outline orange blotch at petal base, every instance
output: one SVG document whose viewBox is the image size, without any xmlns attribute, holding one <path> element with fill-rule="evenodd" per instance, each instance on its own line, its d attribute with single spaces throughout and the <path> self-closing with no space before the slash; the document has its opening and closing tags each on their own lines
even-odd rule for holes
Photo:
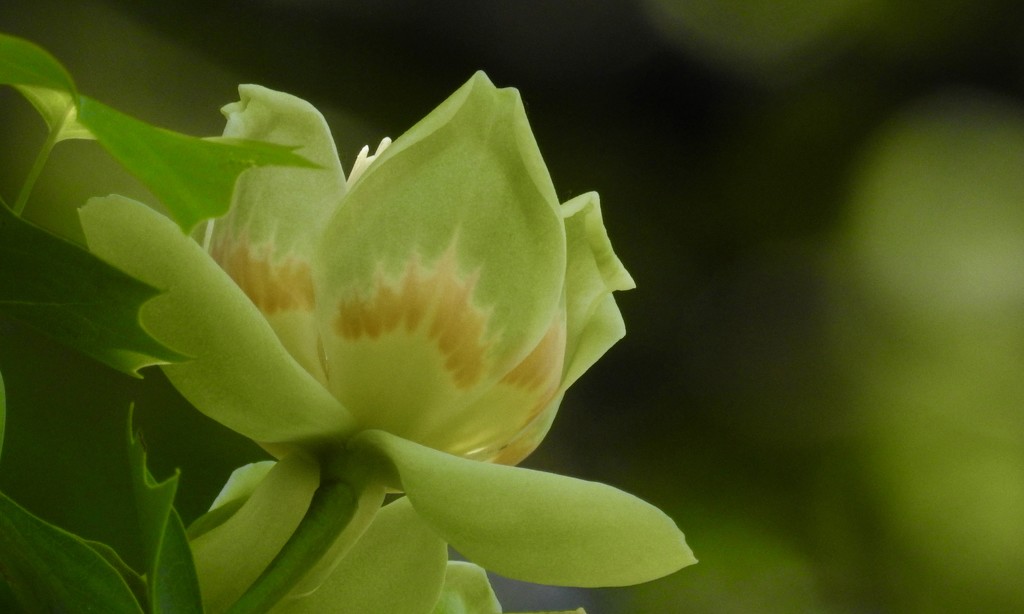
<svg viewBox="0 0 1024 614">
<path fill-rule="evenodd" d="M 263 314 L 272 315 L 278 312 L 293 310 L 313 311 L 315 304 L 315 295 L 310 264 L 293 257 L 287 257 L 276 263 L 272 262 L 271 250 L 268 245 L 264 250 L 252 246 L 246 238 L 229 242 L 219 242 L 211 247 L 211 255 L 251 300 Z"/>
<path fill-rule="evenodd" d="M 468 390 L 481 381 L 487 370 L 490 345 L 484 338 L 488 316 L 472 304 L 476 275 L 464 280 L 459 274 L 454 251 L 449 248 L 429 271 L 415 258 L 411 259 L 397 284 L 388 284 L 380 274 L 372 296 L 351 298 L 340 302 L 333 324 L 334 331 L 346 340 L 356 341 L 362 338 L 376 339 L 401 328 L 407 334 L 423 334 L 435 344 L 444 358 L 444 365 L 458 389 Z"/>
<path fill-rule="evenodd" d="M 351 411 L 367 420 L 366 426 L 396 430 L 398 434 L 432 447 L 465 456 L 483 459 L 520 439 L 541 417 L 546 408 L 557 409 L 553 401 L 560 388 L 566 340 L 563 312 L 559 311 L 545 334 L 524 358 L 504 373 L 496 371 L 493 334 L 488 328 L 489 312 L 474 305 L 473 296 L 479 274 L 460 275 L 453 248 L 448 250 L 430 266 L 424 266 L 419 256 L 411 258 L 400 276 L 389 281 L 380 273 L 369 296 L 350 297 L 340 301 L 331 327 L 344 343 L 363 349 L 347 355 L 348 364 L 335 365 L 350 376 L 387 378 L 389 374 L 367 373 L 367 360 L 396 367 L 407 357 L 433 347 L 442 381 L 428 378 L 429 370 L 417 375 L 396 373 L 402 380 L 382 388 L 380 383 L 337 382 L 339 397 Z M 364 352 L 391 354 L 393 362 L 381 361 Z M 416 407 L 399 407 L 412 403 Z"/>
</svg>

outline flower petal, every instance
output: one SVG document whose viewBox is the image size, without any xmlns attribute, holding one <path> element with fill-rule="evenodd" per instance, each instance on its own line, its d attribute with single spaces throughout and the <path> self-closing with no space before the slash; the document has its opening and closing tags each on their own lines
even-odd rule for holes
<svg viewBox="0 0 1024 614">
<path fill-rule="evenodd" d="M 168 291 L 145 304 L 141 311 L 142 322 L 151 334 L 194 360 L 162 367 L 174 386 L 200 411 L 228 427 L 262 444 L 272 444 L 277 454 L 285 453 L 289 444 L 316 446 L 339 440 L 349 433 L 353 424 L 347 411 L 286 352 L 260 313 L 210 257 L 169 220 L 141 204 L 122 197 L 112 196 L 92 200 L 79 211 L 90 251 L 137 278 Z"/>
<path fill-rule="evenodd" d="M 410 502 L 426 523 L 468 559 L 492 571 L 512 578 L 545 584 L 587 587 L 630 585 L 659 578 L 695 562 L 680 530 L 663 512 L 633 496 L 606 485 L 541 472 L 474 461 L 439 452 L 381 431 L 367 431 L 352 438 L 350 446 L 389 458 Z"/>
<path fill-rule="evenodd" d="M 439 433 L 435 441 L 463 443 L 460 455 L 477 460 L 516 464 L 528 456 L 542 440 L 556 412 L 561 397 L 560 386 L 566 339 L 564 313 L 560 312 L 548 332 L 531 354 L 497 382 L 480 398 L 453 415 L 452 424 L 446 432 Z M 433 447 L 449 451 L 454 445 Z"/>
<path fill-rule="evenodd" d="M 590 192 L 577 197 L 562 205 L 561 213 L 565 219 L 568 255 L 565 293 L 567 306 L 567 344 L 562 389 L 566 389 L 617 341 L 623 337 L 625 330 L 621 315 L 612 297 L 612 291 L 633 289 L 634 282 L 614 253 L 602 221 L 598 193 Z"/>
<path fill-rule="evenodd" d="M 447 566 L 442 594 L 432 614 L 502 614 L 502 608 L 491 586 L 485 570 L 472 563 L 461 561 L 450 561 Z"/>
<path fill-rule="evenodd" d="M 308 596 L 284 602 L 272 611 L 276 614 L 318 614 L 326 612 L 360 614 L 428 614 L 437 600 L 444 579 L 448 546 L 420 520 L 407 500 L 401 499 L 382 508 L 365 533 L 342 560 L 320 588 Z"/>
<path fill-rule="evenodd" d="M 319 484 L 318 464 L 296 453 L 276 463 L 237 511 L 223 523 L 192 540 L 191 544 L 206 610 L 212 613 L 223 612 L 238 599 L 267 566 L 298 526 Z"/>
<path fill-rule="evenodd" d="M 224 107 L 227 123 L 223 136 L 298 147 L 296 151 L 322 168 L 264 167 L 251 169 L 242 175 L 236 184 L 233 205 L 228 214 L 214 222 L 209 249 L 214 257 L 264 314 L 288 350 L 308 371 L 324 381 L 319 355 L 311 265 L 314 246 L 326 219 L 341 201 L 346 189 L 345 178 L 331 134 L 324 118 L 312 105 L 296 97 L 255 85 L 241 85 L 239 89 L 240 101 Z"/>
<path fill-rule="evenodd" d="M 448 431 L 452 413 L 478 397 L 528 356 L 548 331 L 559 306 L 565 271 L 565 237 L 553 189 L 527 121 L 517 91 L 497 88 L 480 72 L 449 99 L 390 146 L 362 174 L 330 221 L 321 243 L 315 278 L 331 388 L 366 427 L 384 428 L 422 442 L 461 452 L 476 444 L 440 442 L 434 434 Z"/>
</svg>

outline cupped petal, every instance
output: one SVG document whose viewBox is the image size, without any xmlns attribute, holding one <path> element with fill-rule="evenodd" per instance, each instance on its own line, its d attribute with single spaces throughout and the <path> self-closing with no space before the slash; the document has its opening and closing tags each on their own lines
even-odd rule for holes
<svg viewBox="0 0 1024 614">
<path fill-rule="evenodd" d="M 437 438 L 462 419 L 457 413 L 523 361 L 549 332 L 559 306 L 565 273 L 565 235 L 552 186 L 516 90 L 498 89 L 480 72 L 444 103 L 390 146 L 360 176 L 331 220 L 321 241 L 314 274 L 331 389 L 366 427 L 382 428 L 430 445 L 462 453 L 477 447 L 479 442 L 450 442 Z"/>
<path fill-rule="evenodd" d="M 559 393 L 528 423 L 506 443 L 491 456 L 476 458 L 478 460 L 507 465 L 517 465 L 530 455 L 539 445 L 546 436 L 552 425 L 565 393 Z"/>
<path fill-rule="evenodd" d="M 382 508 L 366 531 L 317 590 L 307 596 L 282 602 L 272 612 L 276 614 L 319 614 L 327 612 L 342 614 L 428 614 L 437 600 L 444 580 L 448 546 L 420 519 L 404 497 Z"/>
<path fill-rule="evenodd" d="M 276 461 L 261 461 L 242 466 L 234 470 L 207 512 L 195 520 L 187 529 L 188 539 L 193 540 L 220 525 L 228 519 L 245 503 L 269 472 L 276 465 Z"/>
<path fill-rule="evenodd" d="M 472 563 L 461 561 L 450 561 L 447 566 L 444 583 L 441 596 L 432 614 L 502 614 L 502 608 L 491 586 L 485 570 Z"/>
<path fill-rule="evenodd" d="M 426 438 L 432 443 L 431 447 L 478 460 L 489 460 L 499 455 L 510 459 L 513 454 L 503 454 L 513 444 L 519 453 L 515 462 L 522 460 L 541 442 L 538 438 L 529 450 L 522 448 L 526 441 L 521 435 L 549 409 L 554 398 L 558 396 L 565 348 L 565 313 L 560 309 L 545 335 L 531 353 L 489 388 L 483 395 L 467 405 L 452 410 L 439 428 L 428 432 Z"/>
<path fill-rule="evenodd" d="M 278 461 L 246 498 L 244 502 L 230 518 L 190 542 L 206 610 L 212 614 L 226 611 L 259 576 L 286 542 L 300 522 L 319 484 L 319 466 L 301 454 L 295 454 Z"/>
<path fill-rule="evenodd" d="M 574 382 L 616 342 L 625 335 L 624 323 L 612 296 L 613 291 L 628 290 L 635 287 L 635 283 L 614 252 L 603 224 L 598 193 L 590 192 L 579 196 L 562 205 L 561 213 L 565 221 L 568 257 L 565 290 L 567 310 L 567 343 L 562 386 L 563 391 Z"/>
<path fill-rule="evenodd" d="M 470 560 L 494 572 L 517 579 L 544 584 L 589 587 L 630 585 L 656 579 L 696 562 L 682 534 L 671 519 L 655 507 L 610 486 L 537 471 L 478 462 L 446 454 L 377 430 L 361 433 L 350 441 L 353 448 L 377 454 L 391 462 L 400 485 L 423 520 L 442 538 Z"/>
<path fill-rule="evenodd" d="M 265 167 L 250 169 L 241 176 L 236 185 L 232 207 L 228 214 L 211 224 L 209 251 L 263 313 L 285 346 L 301 365 L 321 381 L 325 381 L 320 359 L 311 264 L 314 246 L 326 219 L 342 200 L 346 189 L 346 182 L 333 139 L 325 119 L 312 105 L 294 96 L 255 85 L 239 86 L 240 100 L 223 108 L 227 122 L 224 137 L 261 141 L 296 147 L 296 152 L 321 168 Z"/>
<path fill-rule="evenodd" d="M 248 499 L 262 481 L 275 465 L 275 461 L 260 461 L 245 465 L 234 470 L 225 484 L 212 503 L 210 509 L 213 510 L 236 501 Z"/>
<path fill-rule="evenodd" d="M 336 399 L 289 355 L 255 306 L 205 252 L 168 219 L 141 204 L 119 196 L 92 199 L 79 213 L 90 250 L 96 255 L 153 286 L 168 290 L 143 306 L 140 316 L 149 333 L 193 360 L 162 367 L 174 386 L 199 410 L 224 425 L 262 444 L 272 444 L 278 454 L 286 453 L 291 445 L 314 447 L 333 444 L 352 432 L 352 418 Z"/>
</svg>

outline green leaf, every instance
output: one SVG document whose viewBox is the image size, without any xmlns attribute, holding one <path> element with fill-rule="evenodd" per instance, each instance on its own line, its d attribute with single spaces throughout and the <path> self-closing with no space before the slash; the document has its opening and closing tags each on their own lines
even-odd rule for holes
<svg viewBox="0 0 1024 614">
<path fill-rule="evenodd" d="M 55 141 L 73 138 L 91 138 L 89 131 L 76 121 L 78 96 L 74 83 L 64 67 L 52 55 L 33 43 L 16 37 L 0 34 L 0 84 L 12 85 L 21 92 L 38 111 L 51 131 L 58 131 Z"/>
<path fill-rule="evenodd" d="M 229 210 L 236 180 L 244 170 L 258 166 L 273 165 L 315 168 L 316 166 L 287 147 L 260 142 L 225 139 L 200 139 L 156 127 L 124 114 L 93 99 L 81 95 L 77 120 L 92 132 L 107 151 L 156 195 L 185 232 L 189 232 L 202 220 L 223 215 Z"/>
<path fill-rule="evenodd" d="M 100 555 L 119 573 L 134 595 L 139 604 L 149 604 L 149 593 L 146 580 L 127 564 L 114 549 L 104 543 L 92 540 L 83 540 L 87 545 Z"/>
<path fill-rule="evenodd" d="M 50 131 L 56 130 L 57 134 L 53 138 L 53 143 L 69 139 L 91 139 L 95 138 L 87 128 L 77 121 L 77 100 L 73 95 L 65 91 L 32 86 L 16 86 L 17 90 L 21 92 L 42 116 Z"/>
<path fill-rule="evenodd" d="M 51 234 L 14 215 L 6 206 L 0 205 L 0 309 L 32 325 L 58 340 L 120 371 L 136 376 L 141 367 L 183 360 L 182 356 L 153 339 L 139 323 L 139 310 L 143 304 L 159 294 L 158 290 L 114 268 L 73 244 Z"/>
<path fill-rule="evenodd" d="M 6 412 L 6 396 L 4 383 L 2 373 L 0 373 L 0 458 L 2 458 L 2 452 L 5 432 Z"/>
<path fill-rule="evenodd" d="M 5 34 L 0 34 L 0 84 L 35 86 L 62 91 L 76 95 L 76 88 L 70 76 L 61 64 L 51 55 L 40 47 L 26 40 Z"/>
<path fill-rule="evenodd" d="M 672 520 L 657 508 L 610 486 L 532 470 L 480 462 L 446 454 L 381 431 L 366 431 L 354 437 L 349 446 L 356 453 L 363 450 L 389 459 L 403 490 L 422 518 L 444 539 L 470 560 L 490 570 L 512 578 L 544 584 L 589 587 L 632 585 L 658 578 L 696 562 L 681 533 Z"/>
<path fill-rule="evenodd" d="M 428 614 L 438 597 L 445 575 L 448 548 L 418 516 L 406 499 L 401 499 L 381 508 L 365 533 L 317 590 L 308 596 L 282 603 L 274 613 L 287 614 L 316 614 L 341 611 L 363 614 Z"/>
<path fill-rule="evenodd" d="M 146 454 L 142 444 L 131 432 L 131 417 L 128 430 L 129 456 L 141 540 L 146 558 L 146 574 L 150 599 L 151 614 L 202 613 L 202 605 L 197 578 L 190 550 L 181 521 L 172 506 L 179 476 L 175 475 L 162 482 L 156 482 L 146 467 Z"/>
<path fill-rule="evenodd" d="M 64 614 L 91 613 L 99 611 L 115 614 L 142 614 L 143 611 L 118 571 L 81 539 L 34 516 L 0 493 L 0 567 L 12 591 L 23 608 L 29 612 L 60 612 Z"/>
<path fill-rule="evenodd" d="M 502 614 L 502 608 L 490 584 L 485 570 L 475 564 L 459 561 L 448 562 L 442 592 L 432 614 Z"/>
</svg>

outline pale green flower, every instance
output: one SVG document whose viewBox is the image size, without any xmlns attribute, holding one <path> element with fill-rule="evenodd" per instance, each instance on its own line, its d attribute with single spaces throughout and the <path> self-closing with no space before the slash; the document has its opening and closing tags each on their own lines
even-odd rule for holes
<svg viewBox="0 0 1024 614">
<path fill-rule="evenodd" d="M 364 148 L 347 180 L 324 118 L 299 98 L 255 86 L 241 86 L 241 101 L 227 106 L 225 136 L 291 145 L 322 169 L 257 168 L 241 176 L 231 212 L 211 225 L 201 246 L 156 212 L 118 196 L 92 200 L 80 213 L 91 251 L 167 292 L 143 307 L 142 320 L 153 336 L 195 360 L 163 367 L 169 379 L 201 412 L 264 445 L 280 462 L 241 470 L 215 507 L 238 511 L 193 541 L 204 597 L 214 613 L 229 605 L 259 573 L 297 524 L 319 480 L 318 460 L 344 452 L 378 465 L 379 483 L 364 491 L 366 521 L 378 510 L 385 485 L 408 494 L 375 520 L 366 537 L 341 559 L 358 535 L 342 540 L 297 596 L 331 579 L 313 595 L 280 605 L 288 611 L 318 611 L 314 595 L 345 595 L 358 602 L 351 574 L 417 574 L 431 585 L 418 598 L 429 613 L 443 583 L 445 541 L 488 569 L 536 582 L 588 586 L 636 583 L 668 573 L 694 561 L 673 522 L 642 501 L 605 486 L 477 461 L 516 464 L 531 452 L 546 434 L 565 390 L 625 332 L 612 292 L 634 285 L 611 249 L 594 192 L 560 205 L 515 90 L 496 88 L 480 73 L 394 143 L 382 142 L 373 156 Z M 366 552 L 372 537 L 392 535 L 396 527 L 424 538 L 395 553 L 393 545 Z"/>
</svg>

